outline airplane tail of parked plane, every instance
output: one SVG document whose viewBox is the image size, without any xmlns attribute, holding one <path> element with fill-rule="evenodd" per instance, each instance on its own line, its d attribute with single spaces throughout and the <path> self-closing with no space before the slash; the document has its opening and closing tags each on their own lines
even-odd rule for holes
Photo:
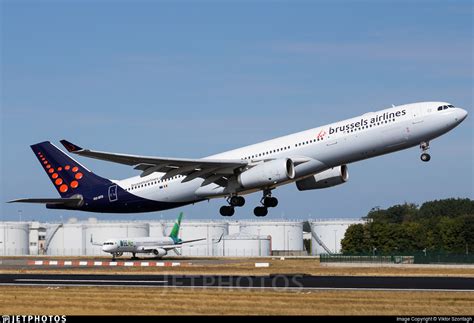
<svg viewBox="0 0 474 323">
<path fill-rule="evenodd" d="M 183 216 L 183 212 L 181 212 L 178 217 L 175 223 L 169 236 L 171 238 L 172 238 L 175 243 L 177 243 L 181 242 L 181 241 L 178 236 L 182 218 Z"/>
<path fill-rule="evenodd" d="M 68 198 L 74 195 L 93 188 L 99 185 L 111 184 L 110 180 L 98 176 L 67 155 L 49 141 L 45 141 L 37 144 L 31 145 L 31 148 L 41 164 L 50 179 L 62 198 Z"/>
</svg>

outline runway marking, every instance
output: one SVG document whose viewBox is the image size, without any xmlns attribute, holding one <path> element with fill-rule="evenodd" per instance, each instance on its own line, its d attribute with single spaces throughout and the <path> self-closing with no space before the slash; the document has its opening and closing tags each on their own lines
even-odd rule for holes
<svg viewBox="0 0 474 323">
<path fill-rule="evenodd" d="M 181 262 L 171 262 L 167 261 L 163 262 L 149 261 L 110 261 L 69 261 L 43 260 L 28 260 L 27 265 L 31 266 L 35 265 L 36 266 L 86 266 L 90 267 L 95 266 L 114 266 L 137 267 L 145 267 L 149 266 L 162 267 L 170 267 L 187 266 L 191 266 L 191 263 Z"/>
</svg>

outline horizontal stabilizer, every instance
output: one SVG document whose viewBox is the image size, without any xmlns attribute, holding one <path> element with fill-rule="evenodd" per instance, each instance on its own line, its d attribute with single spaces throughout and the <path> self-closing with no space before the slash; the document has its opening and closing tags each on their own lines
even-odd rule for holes
<svg viewBox="0 0 474 323">
<path fill-rule="evenodd" d="M 82 202 L 82 198 L 80 197 L 73 197 L 69 198 L 26 198 L 9 201 L 6 203 L 32 203 L 51 204 L 61 205 L 74 206 L 79 206 Z"/>
</svg>

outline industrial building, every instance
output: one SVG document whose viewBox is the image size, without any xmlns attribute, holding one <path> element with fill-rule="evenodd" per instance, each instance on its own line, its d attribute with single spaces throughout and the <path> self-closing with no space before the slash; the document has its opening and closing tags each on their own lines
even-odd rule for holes
<svg viewBox="0 0 474 323">
<path fill-rule="evenodd" d="M 352 219 L 326 220 L 309 220 L 311 232 L 303 233 L 303 221 L 291 220 L 254 220 L 234 221 L 212 220 L 183 220 L 179 235 L 182 240 L 206 239 L 189 245 L 185 245 L 169 255 L 180 255 L 194 257 L 207 257 L 218 256 L 241 257 L 276 256 L 282 255 L 297 256 L 318 255 L 322 253 L 338 253 L 340 249 L 340 243 L 349 225 L 364 221 Z M 152 236 L 156 237 L 169 235 L 174 223 L 174 220 L 148 221 L 100 221 L 93 217 L 81 222 L 75 218 L 71 218 L 63 223 L 15 222 L 0 222 L 0 256 L 29 255 L 73 256 L 106 256 L 99 244 L 110 238 L 145 237 Z M 311 239 L 311 251 L 305 249 L 303 239 Z"/>
</svg>

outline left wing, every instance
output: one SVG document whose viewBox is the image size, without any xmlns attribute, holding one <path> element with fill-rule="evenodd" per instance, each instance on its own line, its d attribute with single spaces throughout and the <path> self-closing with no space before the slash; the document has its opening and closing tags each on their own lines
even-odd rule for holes
<svg viewBox="0 0 474 323">
<path fill-rule="evenodd" d="M 161 246 L 160 248 L 167 250 L 170 250 L 182 247 L 183 244 L 186 244 L 194 242 L 206 240 L 208 238 L 200 238 L 202 239 L 189 240 L 180 242 L 179 244 L 169 245 Z"/>
<path fill-rule="evenodd" d="M 141 251 L 146 252 L 153 252 L 154 249 L 163 249 L 168 251 L 171 250 L 178 248 L 180 248 L 184 245 L 182 244 L 186 244 L 199 241 L 205 240 L 208 238 L 200 238 L 202 239 L 189 240 L 180 242 L 175 244 L 167 245 L 148 246 L 145 248 L 144 246 L 141 250 Z"/>
<path fill-rule="evenodd" d="M 133 166 L 136 170 L 142 170 L 141 177 L 147 176 L 155 172 L 164 172 L 165 174 L 161 179 L 167 179 L 179 175 L 184 175 L 185 177 L 181 182 L 186 182 L 198 178 L 204 178 L 203 186 L 213 183 L 223 186 L 227 186 L 227 178 L 234 174 L 235 170 L 240 169 L 248 165 L 246 161 L 238 160 L 212 159 L 195 159 L 173 158 L 132 155 L 96 151 L 84 149 L 65 140 L 60 140 L 64 147 L 70 152 L 82 156 L 123 164 Z"/>
</svg>

